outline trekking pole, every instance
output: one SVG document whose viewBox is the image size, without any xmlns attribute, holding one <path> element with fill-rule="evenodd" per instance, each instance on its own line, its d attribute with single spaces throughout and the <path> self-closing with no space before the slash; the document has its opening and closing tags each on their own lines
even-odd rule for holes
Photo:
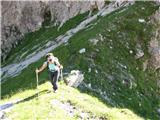
<svg viewBox="0 0 160 120">
<path fill-rule="evenodd" d="M 39 94 L 38 81 L 38 73 L 36 73 L 37 85 L 37 94 L 39 98 Z"/>
<path fill-rule="evenodd" d="M 62 69 L 60 69 L 61 75 L 60 74 L 62 81 L 63 79 L 63 73 Z"/>
</svg>

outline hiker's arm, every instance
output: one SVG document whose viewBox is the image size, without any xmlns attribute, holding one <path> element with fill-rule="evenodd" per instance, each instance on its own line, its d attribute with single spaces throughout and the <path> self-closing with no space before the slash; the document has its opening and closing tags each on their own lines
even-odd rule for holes
<svg viewBox="0 0 160 120">
<path fill-rule="evenodd" d="M 59 68 L 62 69 L 63 69 L 63 66 L 60 64 Z"/>
<path fill-rule="evenodd" d="M 47 66 L 48 65 L 44 63 L 39 69 L 36 69 L 36 73 L 38 73 L 44 70 Z"/>
<path fill-rule="evenodd" d="M 63 69 L 63 66 L 58 62 L 56 63 L 60 69 Z"/>
<path fill-rule="evenodd" d="M 63 66 L 60 64 L 58 59 L 56 60 L 55 61 L 56 65 L 61 69 L 63 69 Z"/>
</svg>

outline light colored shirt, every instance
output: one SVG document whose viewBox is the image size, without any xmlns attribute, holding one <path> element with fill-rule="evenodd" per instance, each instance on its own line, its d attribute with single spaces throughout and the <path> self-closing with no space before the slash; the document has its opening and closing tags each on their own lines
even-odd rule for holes
<svg viewBox="0 0 160 120">
<path fill-rule="evenodd" d="M 58 58 L 53 56 L 51 56 L 47 59 L 48 60 L 44 62 L 45 65 L 48 65 L 49 71 L 54 72 L 54 71 L 58 71 L 59 69 L 60 64 Z M 49 61 L 50 60 L 52 61 Z M 47 64 L 47 63 L 48 63 L 49 64 Z"/>
</svg>

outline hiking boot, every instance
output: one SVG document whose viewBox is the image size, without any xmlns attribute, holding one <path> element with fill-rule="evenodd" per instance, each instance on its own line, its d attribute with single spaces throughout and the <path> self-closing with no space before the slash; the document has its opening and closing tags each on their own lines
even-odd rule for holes
<svg viewBox="0 0 160 120">
<path fill-rule="evenodd" d="M 57 93 L 57 90 L 53 90 L 54 93 Z"/>
</svg>

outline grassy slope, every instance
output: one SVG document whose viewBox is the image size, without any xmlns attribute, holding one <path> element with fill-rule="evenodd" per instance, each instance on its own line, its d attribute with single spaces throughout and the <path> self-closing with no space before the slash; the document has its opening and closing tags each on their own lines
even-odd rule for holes
<svg viewBox="0 0 160 120">
<path fill-rule="evenodd" d="M 47 82 L 39 86 L 39 97 L 37 100 L 37 95 L 35 90 L 33 89 L 22 91 L 14 95 L 10 98 L 5 100 L 4 102 L 12 99 L 13 100 L 20 98 L 23 99 L 19 103 L 14 105 L 14 109 L 12 110 L 8 113 L 8 118 L 12 119 L 13 120 L 42 120 L 46 119 L 51 120 L 76 120 L 81 118 L 79 114 L 86 113 L 87 113 L 87 115 L 91 120 L 91 118 L 95 119 L 120 120 L 118 119 L 129 120 L 143 120 L 131 111 L 127 109 L 114 108 L 104 104 L 100 100 L 95 97 L 81 92 L 73 88 L 69 87 L 64 84 L 59 85 L 59 89 L 58 93 L 54 94 L 56 93 L 51 92 L 52 88 L 51 84 Z M 52 100 L 57 100 L 63 104 L 68 103 L 69 103 L 73 106 L 75 110 L 74 115 L 73 117 L 70 117 L 66 110 L 61 107 L 60 105 L 54 104 L 54 106 L 51 105 L 51 101 L 54 101 Z"/>
<path fill-rule="evenodd" d="M 150 70 L 143 72 L 142 69 L 142 62 L 149 57 L 147 50 L 147 44 L 151 37 L 152 27 L 149 23 L 139 23 L 138 20 L 139 18 L 143 18 L 147 21 L 149 20 L 149 16 L 153 14 L 158 7 L 150 2 L 144 2 L 146 3 L 139 2 L 128 9 L 120 12 L 116 12 L 110 15 L 103 18 L 100 18 L 97 24 L 88 30 L 81 31 L 70 39 L 68 45 L 63 45 L 53 51 L 55 55 L 59 57 L 64 66 L 65 71 L 69 71 L 73 69 L 78 69 L 82 70 L 85 74 L 85 83 L 91 83 L 92 87 L 98 89 L 99 87 L 102 91 L 106 91 L 109 98 L 111 98 L 114 104 L 114 107 L 121 108 L 127 108 L 134 111 L 145 118 L 158 119 L 157 115 L 156 110 L 158 106 L 158 89 L 156 83 L 156 79 L 158 79 L 158 73 L 155 73 Z M 2 85 L 2 98 L 8 98 L 17 93 L 21 90 L 33 89 L 36 87 L 36 83 L 34 71 L 36 67 L 41 65 L 45 59 L 43 58 L 34 64 L 32 64 L 27 68 L 18 76 L 10 79 Z M 141 41 L 140 42 L 145 53 L 145 56 L 139 60 L 135 60 L 134 56 L 135 54 L 135 46 L 137 41 Z M 99 41 L 97 45 L 92 45 L 88 40 L 94 38 L 100 39 L 99 33 L 104 37 L 104 41 Z M 47 76 L 47 72 L 43 72 L 40 76 L 40 83 L 44 83 Z M 129 85 L 121 83 L 124 80 L 133 80 L 133 86 L 130 90 Z M 82 48 L 86 48 L 86 53 L 80 54 L 77 52 Z M 92 69 L 91 73 L 88 72 L 88 68 Z M 97 93 L 92 94 L 99 97 Z M 130 54 L 131 49 L 134 54 Z M 83 90 L 85 92 L 92 93 L 85 90 Z M 146 8 L 143 11 L 142 7 Z M 98 74 L 94 71 L 97 70 Z M 108 76 L 112 76 L 112 79 Z M 126 68 L 123 67 L 125 64 Z M 112 45 L 112 49 L 110 48 Z"/>
</svg>

